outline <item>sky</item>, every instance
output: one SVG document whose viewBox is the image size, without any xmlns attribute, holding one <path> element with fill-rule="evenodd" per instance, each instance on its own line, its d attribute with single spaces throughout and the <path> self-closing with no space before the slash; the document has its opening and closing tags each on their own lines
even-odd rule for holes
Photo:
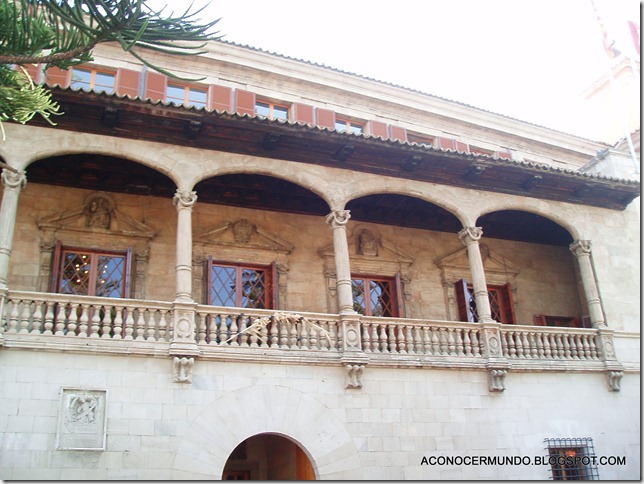
<svg viewBox="0 0 644 484">
<path fill-rule="evenodd" d="M 416 90 L 436 96 L 569 133 L 584 136 L 584 127 L 578 116 L 582 93 L 598 78 L 608 72 L 608 62 L 596 13 L 601 16 L 608 32 L 622 52 L 628 52 L 633 45 L 625 20 L 632 20 L 640 24 L 640 2 L 636 0 L 557 0 L 320 0 L 194 0 L 194 7 L 207 6 L 200 16 L 205 20 L 221 19 L 216 27 L 224 40 L 311 62 Z M 186 0 L 154 0 L 177 12 L 186 10 Z"/>
</svg>

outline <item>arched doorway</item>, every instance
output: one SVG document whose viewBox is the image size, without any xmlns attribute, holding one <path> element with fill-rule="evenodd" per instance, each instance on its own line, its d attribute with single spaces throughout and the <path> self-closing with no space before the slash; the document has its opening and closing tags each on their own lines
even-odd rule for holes
<svg viewBox="0 0 644 484">
<path fill-rule="evenodd" d="M 310 460 L 302 448 L 293 441 L 280 435 L 268 433 L 262 433 L 248 438 L 243 441 L 233 450 L 225 464 L 221 480 L 315 480 L 315 473 Z"/>
</svg>

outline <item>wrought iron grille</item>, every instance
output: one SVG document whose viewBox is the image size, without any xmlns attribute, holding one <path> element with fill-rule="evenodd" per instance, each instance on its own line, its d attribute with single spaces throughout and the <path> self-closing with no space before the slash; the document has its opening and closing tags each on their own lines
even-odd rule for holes
<svg viewBox="0 0 644 484">
<path fill-rule="evenodd" d="M 550 465 L 551 477 L 552 480 L 598 480 L 599 476 L 596 463 L 597 459 L 592 438 L 587 437 L 583 438 L 548 438 L 544 439 L 545 447 L 548 453 L 548 461 Z"/>
</svg>

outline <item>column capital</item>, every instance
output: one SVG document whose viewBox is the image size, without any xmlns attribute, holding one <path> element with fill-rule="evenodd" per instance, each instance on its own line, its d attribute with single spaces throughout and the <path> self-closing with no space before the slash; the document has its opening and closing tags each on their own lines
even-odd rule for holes
<svg viewBox="0 0 644 484">
<path fill-rule="evenodd" d="M 481 227 L 466 227 L 458 232 L 459 237 L 465 246 L 472 242 L 478 242 L 482 236 L 483 232 Z"/>
<path fill-rule="evenodd" d="M 330 214 L 326 215 L 326 223 L 330 225 L 332 229 L 346 226 L 351 216 L 349 210 L 345 210 L 333 209 Z"/>
<path fill-rule="evenodd" d="M 588 240 L 577 240 L 569 245 L 569 248 L 577 258 L 583 255 L 589 255 L 591 252 L 591 242 Z"/>
<path fill-rule="evenodd" d="M 25 187 L 27 182 L 26 173 L 23 171 L 8 170 L 7 168 L 4 168 L 1 175 L 3 186 L 10 189 L 21 189 Z"/>
<path fill-rule="evenodd" d="M 178 210 L 184 208 L 191 208 L 195 203 L 197 199 L 196 191 L 183 191 L 177 190 L 175 194 L 172 202 L 176 205 Z"/>
</svg>

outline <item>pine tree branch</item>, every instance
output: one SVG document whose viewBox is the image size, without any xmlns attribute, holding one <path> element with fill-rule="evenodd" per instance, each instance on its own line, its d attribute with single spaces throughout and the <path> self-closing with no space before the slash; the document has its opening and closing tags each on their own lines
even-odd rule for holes
<svg viewBox="0 0 644 484">
<path fill-rule="evenodd" d="M 76 59 L 86 53 L 88 53 L 96 46 L 97 42 L 95 42 L 89 45 L 80 46 L 74 49 L 67 51 L 44 55 L 19 56 L 7 55 L 0 55 L 0 64 L 15 64 L 19 65 L 34 64 L 51 64 L 57 62 Z"/>
</svg>

